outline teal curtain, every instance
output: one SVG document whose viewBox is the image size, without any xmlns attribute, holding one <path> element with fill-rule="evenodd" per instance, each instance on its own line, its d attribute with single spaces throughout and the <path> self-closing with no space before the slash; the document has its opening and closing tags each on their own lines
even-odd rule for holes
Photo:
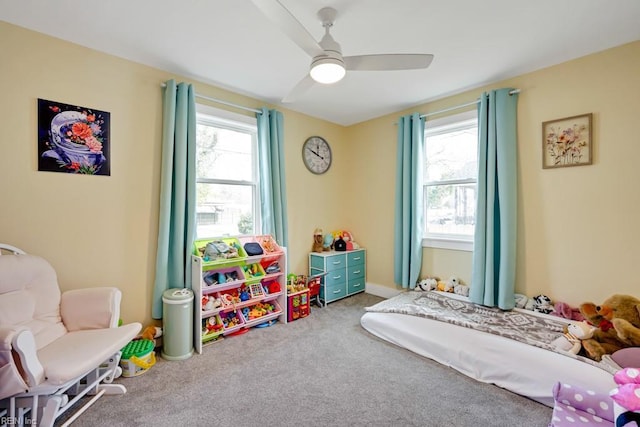
<svg viewBox="0 0 640 427">
<path fill-rule="evenodd" d="M 411 289 L 415 288 L 421 270 L 422 258 L 422 243 L 424 223 L 423 185 L 424 155 L 424 138 L 425 120 L 417 113 L 400 118 L 398 125 L 398 138 L 396 172 L 395 220 L 394 225 L 394 280 L 397 285 Z"/>
<path fill-rule="evenodd" d="M 501 89 L 485 93 L 481 96 L 478 108 L 478 189 L 470 297 L 473 302 L 506 310 L 514 307 L 517 221 L 517 138 L 516 118 L 518 93 L 510 94 L 511 89 Z"/>
<path fill-rule="evenodd" d="M 155 320 L 162 318 L 162 293 L 169 288 L 191 288 L 191 262 L 190 258 L 195 232 L 195 209 L 196 205 L 195 190 L 196 185 L 195 174 L 196 123 L 195 94 L 192 85 L 183 83 L 177 84 L 173 79 L 166 83 L 163 96 L 162 163 L 161 170 L 160 205 L 155 281 L 153 292 L 152 316 Z"/>
<path fill-rule="evenodd" d="M 283 125 L 283 115 L 280 111 L 263 108 L 256 114 L 257 120 L 257 131 L 259 158 L 261 209 L 262 233 L 272 235 L 281 246 L 288 246 L 287 205 L 285 178 L 285 171 Z"/>
</svg>

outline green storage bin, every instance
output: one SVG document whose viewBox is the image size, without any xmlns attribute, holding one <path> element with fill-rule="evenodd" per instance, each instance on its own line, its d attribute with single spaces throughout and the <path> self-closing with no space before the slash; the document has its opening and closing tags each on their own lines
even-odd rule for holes
<svg viewBox="0 0 640 427">
<path fill-rule="evenodd" d="M 194 317 L 193 308 L 194 293 L 190 290 L 185 288 L 175 288 L 166 290 L 163 294 L 163 348 L 161 354 L 164 359 L 169 360 L 183 360 L 192 356 L 193 352 L 193 321 Z"/>
</svg>

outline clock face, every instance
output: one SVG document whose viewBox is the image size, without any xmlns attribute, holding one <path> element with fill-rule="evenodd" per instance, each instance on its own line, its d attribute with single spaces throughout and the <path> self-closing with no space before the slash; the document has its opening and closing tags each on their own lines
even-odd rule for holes
<svg viewBox="0 0 640 427">
<path fill-rule="evenodd" d="M 323 174 L 328 170 L 331 164 L 332 158 L 331 148 L 324 138 L 317 136 L 312 136 L 305 141 L 302 151 L 302 155 L 305 166 L 313 173 L 318 174 Z"/>
</svg>

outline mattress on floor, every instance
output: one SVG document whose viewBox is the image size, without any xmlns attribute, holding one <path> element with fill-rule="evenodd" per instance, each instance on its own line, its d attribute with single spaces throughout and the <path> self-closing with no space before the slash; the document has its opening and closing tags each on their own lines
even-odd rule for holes
<svg viewBox="0 0 640 427">
<path fill-rule="evenodd" d="M 606 369 L 570 356 L 491 333 L 478 331 L 467 327 L 419 316 L 397 313 L 368 311 L 361 317 L 361 325 L 372 334 L 382 339 L 452 368 L 476 380 L 496 385 L 544 404 L 553 408 L 553 387 L 558 381 L 579 386 L 598 393 L 608 394 L 615 386 L 610 368 Z M 460 300 L 460 296 L 451 296 Z"/>
</svg>

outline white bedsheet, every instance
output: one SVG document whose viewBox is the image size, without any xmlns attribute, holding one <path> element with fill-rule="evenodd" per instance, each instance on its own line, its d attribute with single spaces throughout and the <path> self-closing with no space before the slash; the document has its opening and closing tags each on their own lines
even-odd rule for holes
<svg viewBox="0 0 640 427">
<path fill-rule="evenodd" d="M 470 377 L 486 383 L 491 383 L 549 406 L 553 407 L 552 389 L 557 381 L 580 386 L 595 392 L 608 394 L 615 386 L 611 373 L 600 368 L 567 356 L 496 335 L 422 317 L 392 313 L 366 312 L 361 319 L 361 325 L 368 331 L 377 337 L 453 368 Z"/>
</svg>

